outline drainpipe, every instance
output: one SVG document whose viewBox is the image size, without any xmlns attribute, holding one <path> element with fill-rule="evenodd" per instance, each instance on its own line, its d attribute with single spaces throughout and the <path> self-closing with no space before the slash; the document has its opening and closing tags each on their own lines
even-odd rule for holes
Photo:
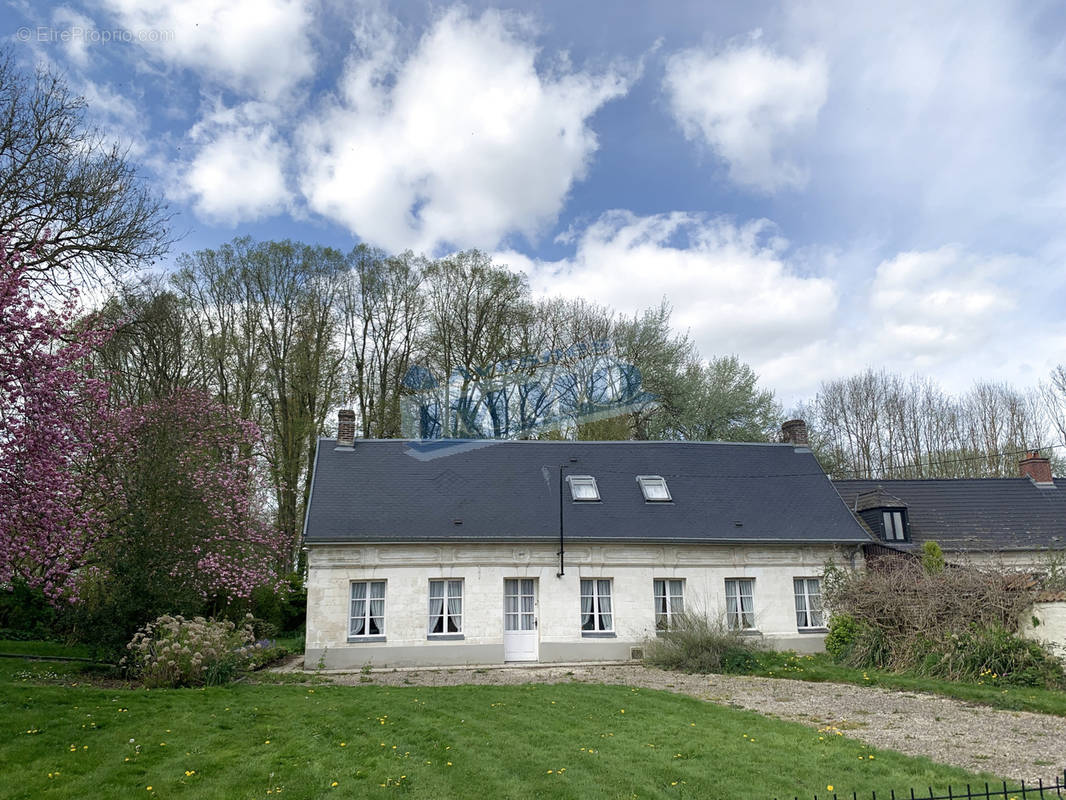
<svg viewBox="0 0 1066 800">
<path fill-rule="evenodd" d="M 558 553 L 559 559 L 559 570 L 556 577 L 560 578 L 565 574 L 564 551 L 564 519 L 563 515 L 564 511 L 563 494 L 563 470 L 567 467 L 561 464 L 559 467 L 559 549 Z"/>
</svg>

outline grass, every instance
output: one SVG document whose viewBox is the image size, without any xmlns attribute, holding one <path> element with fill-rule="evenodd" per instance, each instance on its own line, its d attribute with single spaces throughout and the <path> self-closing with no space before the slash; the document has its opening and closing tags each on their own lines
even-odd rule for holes
<svg viewBox="0 0 1066 800">
<path fill-rule="evenodd" d="M 898 690 L 932 693 L 1002 709 L 1030 711 L 1066 717 L 1066 691 L 1042 688 L 999 685 L 995 682 L 980 684 L 955 682 L 915 675 L 856 669 L 836 664 L 824 653 L 811 656 L 800 656 L 790 653 L 759 653 L 758 658 L 759 667 L 749 673 L 768 677 L 796 679 L 817 682 L 830 682 L 874 686 Z"/>
<path fill-rule="evenodd" d="M 91 648 L 83 645 L 67 645 L 62 643 L 49 641 L 0 639 L 0 653 L 49 657 L 83 658 L 88 659 L 92 658 Z"/>
<path fill-rule="evenodd" d="M 490 687 L 407 688 L 245 684 L 197 690 L 133 690 L 83 685 L 82 665 L 1 660 L 0 667 L 0 762 L 7 764 L 0 796 L 13 798 L 122 797 L 267 798 L 384 797 L 402 793 L 415 798 L 484 797 L 517 798 L 761 798 L 900 791 L 913 787 L 943 788 L 993 779 L 818 732 L 806 727 L 665 692 L 581 684 Z"/>
</svg>

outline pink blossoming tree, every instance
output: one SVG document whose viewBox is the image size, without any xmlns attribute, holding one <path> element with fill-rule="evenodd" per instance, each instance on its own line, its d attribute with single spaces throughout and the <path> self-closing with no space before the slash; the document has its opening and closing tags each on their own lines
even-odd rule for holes
<svg viewBox="0 0 1066 800">
<path fill-rule="evenodd" d="M 278 535 L 265 515 L 257 487 L 259 433 L 254 424 L 239 419 L 233 410 L 199 391 L 180 390 L 162 400 L 120 410 L 115 416 L 114 432 L 117 444 L 109 459 L 112 530 L 99 549 L 103 568 L 117 571 L 115 577 L 137 586 L 145 600 L 158 595 L 160 611 L 191 610 L 209 604 L 222 607 L 235 599 L 247 599 L 255 588 L 275 581 L 280 554 Z"/>
<path fill-rule="evenodd" d="M 110 445 L 107 431 L 99 422 L 99 410 L 106 408 L 107 384 L 92 375 L 91 353 L 108 332 L 74 325 L 75 298 L 71 298 L 56 311 L 33 298 L 22 257 L 11 254 L 6 241 L 0 239 L 0 584 L 7 586 L 17 580 L 41 591 L 52 603 L 77 600 L 82 569 L 107 528 L 95 491 L 91 463 L 96 453 Z"/>
</svg>

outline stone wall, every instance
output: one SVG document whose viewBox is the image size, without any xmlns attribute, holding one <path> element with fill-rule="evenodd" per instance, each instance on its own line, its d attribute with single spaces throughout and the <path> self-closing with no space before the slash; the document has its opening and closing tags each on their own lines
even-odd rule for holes
<svg viewBox="0 0 1066 800">
<path fill-rule="evenodd" d="M 342 668 L 405 666 L 496 664 L 503 662 L 503 595 L 505 578 L 531 578 L 536 582 L 538 659 L 543 662 L 626 660 L 654 633 L 653 579 L 684 579 L 686 608 L 718 616 L 724 614 L 726 578 L 754 578 L 755 635 L 771 646 L 809 652 L 823 649 L 824 631 L 799 631 L 796 622 L 793 578 L 821 576 L 826 561 L 861 567 L 861 556 L 855 548 L 838 549 L 831 546 L 763 546 L 620 544 L 575 544 L 566 548 L 565 573 L 558 577 L 557 545 L 541 544 L 438 544 L 312 545 L 309 549 L 308 608 L 305 663 L 309 667 Z M 386 584 L 385 641 L 349 641 L 348 612 L 352 580 L 384 580 Z M 433 638 L 428 635 L 428 584 L 431 579 L 463 580 L 463 630 L 461 638 Z M 589 637 L 580 630 L 580 581 L 583 577 L 612 579 L 613 636 Z"/>
</svg>

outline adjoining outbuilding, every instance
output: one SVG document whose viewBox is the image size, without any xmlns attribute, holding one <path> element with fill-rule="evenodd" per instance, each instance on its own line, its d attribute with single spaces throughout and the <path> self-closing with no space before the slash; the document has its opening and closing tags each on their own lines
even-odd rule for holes
<svg viewBox="0 0 1066 800">
<path fill-rule="evenodd" d="M 998 566 L 1041 572 L 1057 564 L 1060 569 L 1066 565 L 1066 481 L 1053 478 L 1049 460 L 1033 449 L 1019 463 L 1019 478 L 879 480 L 838 480 L 832 481 L 845 503 L 879 543 L 888 548 L 903 552 L 919 552 L 926 541 L 936 541 L 949 562 Z"/>
</svg>

